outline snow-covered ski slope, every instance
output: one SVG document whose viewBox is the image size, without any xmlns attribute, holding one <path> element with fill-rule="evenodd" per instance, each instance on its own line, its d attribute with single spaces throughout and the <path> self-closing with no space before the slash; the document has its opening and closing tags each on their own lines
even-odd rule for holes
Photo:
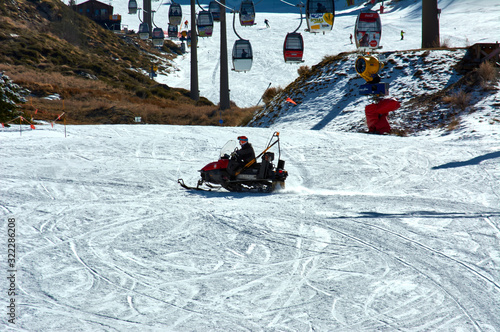
<svg viewBox="0 0 500 332">
<path fill-rule="evenodd" d="M 429 131 L 426 136 L 401 137 L 339 132 L 322 127 L 317 130 L 302 129 L 298 122 L 319 123 L 308 114 L 270 128 L 244 128 L 140 125 L 130 126 L 68 126 L 66 138 L 63 126 L 39 125 L 34 131 L 16 126 L 0 130 L 0 220 L 3 241 L 0 331 L 397 331 L 500 331 L 500 119 L 498 107 L 500 98 L 483 99 L 481 117 L 464 117 L 457 131 Z M 263 149 L 275 129 L 280 131 L 282 154 L 289 175 L 285 190 L 270 194 L 186 191 L 177 184 L 178 177 L 193 186 L 199 178 L 198 169 L 215 160 L 226 141 L 246 134 L 258 153 Z M 478 1 L 440 1 L 440 8 L 455 9 L 461 28 L 475 26 L 469 40 L 482 41 L 481 26 L 495 15 L 496 2 L 484 1 L 491 6 L 476 25 L 478 15 L 467 15 Z M 16 237 L 14 296 L 8 295 L 8 220 L 13 218 Z M 16 324 L 9 323 L 7 304 L 14 298 Z M 248 94 L 258 91 L 249 79 Z M 269 62 L 269 74 L 277 63 Z M 327 100 L 318 105 L 327 109 Z"/>
<path fill-rule="evenodd" d="M 5 295 L 2 299 L 2 325 L 6 330 L 45 331 L 327 331 L 500 331 L 500 146 L 497 133 L 463 140 L 457 135 L 406 138 L 322 131 L 281 130 L 283 159 L 290 174 L 285 191 L 268 194 L 188 191 L 178 187 L 177 178 L 195 185 L 200 168 L 217 157 L 219 148 L 228 140 L 245 133 L 257 149 L 262 149 L 272 133 L 269 129 L 126 125 L 122 126 L 69 126 L 67 139 L 62 127 L 39 126 L 37 130 L 18 132 L 16 127 L 0 133 L 1 198 L 0 213 L 5 245 L 8 218 L 16 219 L 17 325 L 7 323 Z M 1 294 L 8 294 L 3 281 Z"/>
</svg>

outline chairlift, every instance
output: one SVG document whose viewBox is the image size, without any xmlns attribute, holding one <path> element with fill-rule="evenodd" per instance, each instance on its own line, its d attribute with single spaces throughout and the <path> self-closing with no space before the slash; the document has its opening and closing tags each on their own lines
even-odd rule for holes
<svg viewBox="0 0 500 332">
<path fill-rule="evenodd" d="M 140 23 L 139 28 L 138 34 L 140 39 L 145 40 L 149 38 L 149 25 L 146 23 Z"/>
<path fill-rule="evenodd" d="M 169 38 L 177 38 L 178 36 L 178 27 L 177 25 L 173 25 L 169 24 L 168 27 L 167 33 Z"/>
<path fill-rule="evenodd" d="M 216 2 L 218 1 L 211 1 L 209 4 L 209 11 L 212 15 L 213 19 L 213 21 L 219 22 L 220 21 L 221 9 L 219 3 Z"/>
<path fill-rule="evenodd" d="M 253 26 L 255 21 L 255 7 L 253 1 L 249 0 L 243 0 L 241 3 L 239 12 L 240 24 L 243 26 Z"/>
<path fill-rule="evenodd" d="M 136 14 L 137 12 L 138 7 L 137 2 L 136 0 L 129 0 L 128 5 L 129 14 Z"/>
<path fill-rule="evenodd" d="M 356 47 L 359 49 L 372 49 L 381 48 L 380 43 L 382 26 L 379 13 L 373 11 L 367 10 L 369 11 L 361 11 L 358 15 L 356 20 L 355 29 Z"/>
<path fill-rule="evenodd" d="M 169 8 L 169 24 L 174 25 L 180 25 L 182 20 L 182 9 L 180 4 L 173 2 L 172 2 Z"/>
<path fill-rule="evenodd" d="M 158 27 L 155 27 L 152 32 L 152 40 L 153 44 L 155 47 L 159 47 L 163 46 L 164 41 L 165 37 L 163 29 Z"/>
<path fill-rule="evenodd" d="M 198 34 L 200 37 L 211 37 L 213 32 L 213 19 L 212 14 L 208 11 L 203 10 L 205 11 L 200 11 L 198 14 L 197 22 Z"/>
<path fill-rule="evenodd" d="M 334 0 L 307 0 L 306 7 L 306 19 L 308 26 L 308 31 L 314 33 L 331 31 L 333 27 L 334 21 L 335 11 L 335 7 Z"/>
</svg>

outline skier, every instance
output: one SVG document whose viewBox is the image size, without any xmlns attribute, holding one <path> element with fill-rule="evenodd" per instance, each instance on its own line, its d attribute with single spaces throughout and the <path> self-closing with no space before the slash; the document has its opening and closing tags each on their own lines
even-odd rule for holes
<svg viewBox="0 0 500 332">
<path fill-rule="evenodd" d="M 241 148 L 237 150 L 231 154 L 231 159 L 228 165 L 227 170 L 231 177 L 234 178 L 236 174 L 236 171 L 240 169 L 251 161 L 255 159 L 255 153 L 252 145 L 248 142 L 248 138 L 245 136 L 239 136 L 238 139 Z"/>
<path fill-rule="evenodd" d="M 183 23 L 185 24 L 185 28 L 188 28 L 188 20 L 187 20 Z"/>
<path fill-rule="evenodd" d="M 352 41 L 353 37 L 352 32 L 350 35 L 350 43 L 353 44 L 353 39 Z"/>
<path fill-rule="evenodd" d="M 401 32 L 401 40 L 405 39 L 404 38 L 404 33 L 405 33 L 402 29 Z"/>
<path fill-rule="evenodd" d="M 270 28 L 269 22 L 266 18 L 264 21 L 265 25 L 266 23 L 266 28 Z"/>
</svg>

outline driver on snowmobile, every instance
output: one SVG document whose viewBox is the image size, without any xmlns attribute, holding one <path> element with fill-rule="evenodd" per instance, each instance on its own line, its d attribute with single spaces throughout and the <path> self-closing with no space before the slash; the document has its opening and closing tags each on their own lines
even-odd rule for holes
<svg viewBox="0 0 500 332">
<path fill-rule="evenodd" d="M 241 147 L 239 150 L 235 151 L 235 154 L 236 158 L 243 166 L 254 159 L 255 159 L 255 154 L 254 150 L 252 146 L 248 141 L 248 138 L 245 136 L 239 136 L 238 139 L 239 143 Z"/>
<path fill-rule="evenodd" d="M 231 176 L 235 175 L 236 171 L 247 164 L 255 158 L 255 153 L 252 145 L 248 142 L 248 138 L 245 136 L 239 136 L 238 139 L 241 148 L 237 150 L 232 153 L 230 162 L 227 168 L 227 170 Z"/>
</svg>

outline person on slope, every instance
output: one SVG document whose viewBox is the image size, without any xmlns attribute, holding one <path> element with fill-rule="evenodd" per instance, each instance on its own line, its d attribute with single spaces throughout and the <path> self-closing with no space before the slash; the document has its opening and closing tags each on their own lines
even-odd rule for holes
<svg viewBox="0 0 500 332">
<path fill-rule="evenodd" d="M 227 168 L 227 170 L 230 176 L 233 177 L 236 175 L 236 172 L 251 161 L 255 159 L 255 153 L 252 145 L 248 142 L 248 138 L 245 136 L 239 136 L 238 139 L 240 145 L 240 149 L 236 150 L 231 154 L 231 158 Z"/>
</svg>

